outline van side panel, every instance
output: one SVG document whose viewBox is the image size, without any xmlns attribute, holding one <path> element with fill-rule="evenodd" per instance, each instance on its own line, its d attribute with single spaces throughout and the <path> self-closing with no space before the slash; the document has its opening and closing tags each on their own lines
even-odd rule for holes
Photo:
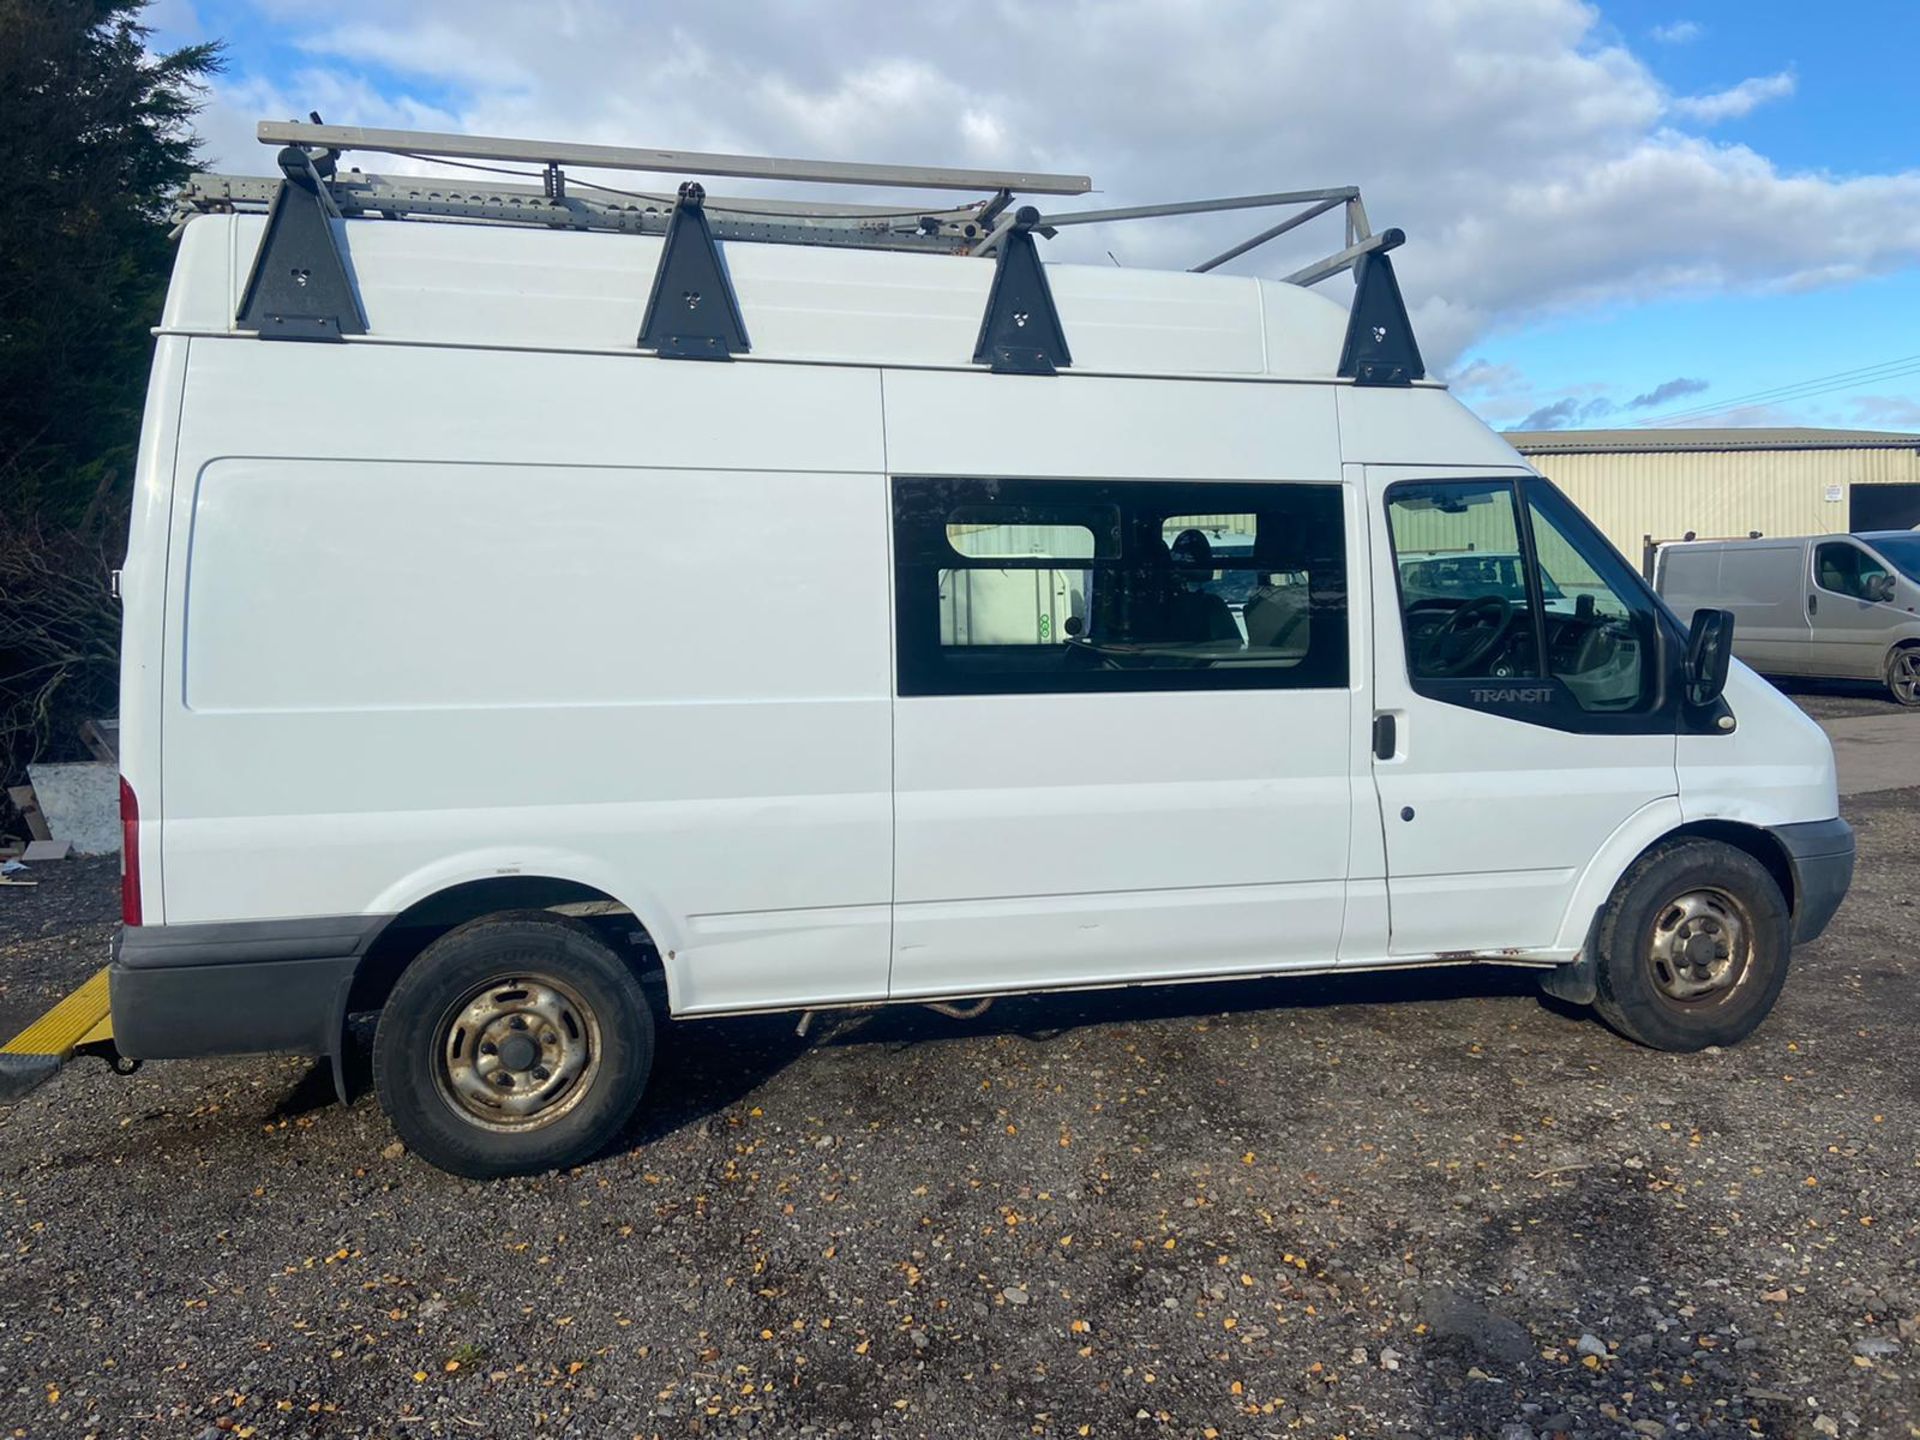
<svg viewBox="0 0 1920 1440">
<path fill-rule="evenodd" d="M 635 910 L 667 959 L 675 1009 L 695 1010 L 879 997 L 885 990 L 891 875 L 890 629 L 877 379 L 871 372 L 740 365 L 671 365 L 612 357 L 200 341 L 189 373 L 174 533 L 166 707 L 166 892 L 172 922 L 391 914 L 449 885 L 499 875 L 549 875 L 595 886 Z M 303 417 L 296 397 L 322 394 L 333 418 Z"/>
<path fill-rule="evenodd" d="M 1785 674 L 1807 673 L 1811 664 L 1808 647 L 1811 634 L 1806 609 L 1806 540 L 1742 542 L 1718 547 L 1717 583 L 1695 605 L 1714 605 L 1731 610 L 1735 616 L 1734 642 L 1737 655 L 1760 671 Z"/>
</svg>

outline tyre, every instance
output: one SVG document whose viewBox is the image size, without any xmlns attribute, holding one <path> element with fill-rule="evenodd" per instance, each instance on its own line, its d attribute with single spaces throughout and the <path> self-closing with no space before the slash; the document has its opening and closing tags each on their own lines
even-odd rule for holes
<svg viewBox="0 0 1920 1440">
<path fill-rule="evenodd" d="M 1631 1039 L 1660 1050 L 1689 1051 L 1738 1043 L 1753 1032 L 1770 1011 L 1786 979 L 1791 949 L 1791 921 L 1787 903 L 1773 876 L 1752 855 L 1722 842 L 1684 838 L 1661 846 L 1636 861 L 1618 885 L 1596 932 L 1596 1009 L 1608 1024 Z"/>
<path fill-rule="evenodd" d="M 1920 706 L 1920 647 L 1908 645 L 1897 648 L 1890 653 L 1886 666 L 1886 684 L 1893 699 L 1901 705 L 1911 707 Z"/>
<path fill-rule="evenodd" d="M 450 932 L 428 947 L 401 975 L 381 1015 L 374 1042 L 374 1083 L 383 1108 L 405 1145 L 440 1169 L 474 1179 L 540 1172 L 585 1161 L 607 1144 L 631 1116 L 645 1087 L 655 1050 L 653 1017 L 635 973 L 583 925 L 535 910 L 484 917 Z"/>
</svg>

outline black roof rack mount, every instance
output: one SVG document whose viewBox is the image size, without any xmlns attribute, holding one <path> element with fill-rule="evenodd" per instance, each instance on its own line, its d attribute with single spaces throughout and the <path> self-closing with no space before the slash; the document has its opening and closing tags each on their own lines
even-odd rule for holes
<svg viewBox="0 0 1920 1440">
<path fill-rule="evenodd" d="M 751 349 L 730 278 L 704 211 L 705 189 L 695 181 L 682 184 L 667 233 L 638 340 L 639 347 L 654 349 L 662 358 L 728 360 Z"/>
<path fill-rule="evenodd" d="M 332 223 L 341 214 L 334 205 L 322 169 L 331 170 L 330 158 L 289 146 L 276 157 L 284 174 L 271 199 L 265 234 L 246 282 L 236 316 L 236 327 L 257 332 L 262 339 L 338 341 L 343 335 L 365 334 L 368 327 Z"/>
<path fill-rule="evenodd" d="M 1073 362 L 1032 233 L 1040 214 L 1034 207 L 1020 207 L 995 234 L 996 266 L 973 357 L 974 364 L 988 363 L 995 373 L 1050 375 Z"/>
<path fill-rule="evenodd" d="M 1388 252 L 1404 239 L 1399 230 L 1389 230 L 1380 237 L 1383 243 L 1373 251 L 1359 256 L 1354 264 L 1356 288 L 1337 374 L 1363 385 L 1407 385 L 1426 376 L 1424 366 Z"/>
</svg>

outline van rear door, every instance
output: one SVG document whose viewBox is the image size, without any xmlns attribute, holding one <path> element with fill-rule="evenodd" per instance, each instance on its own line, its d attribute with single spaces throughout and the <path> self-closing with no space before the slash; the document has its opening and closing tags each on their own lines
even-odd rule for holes
<svg viewBox="0 0 1920 1440">
<path fill-rule="evenodd" d="M 1581 874 L 1611 838 L 1648 806 L 1677 803 L 1675 724 L 1661 692 L 1661 616 L 1640 579 L 1552 486 L 1533 478 L 1373 465 L 1365 468 L 1375 625 L 1376 738 L 1374 772 L 1386 840 L 1392 956 L 1550 948 L 1556 943 Z"/>
</svg>

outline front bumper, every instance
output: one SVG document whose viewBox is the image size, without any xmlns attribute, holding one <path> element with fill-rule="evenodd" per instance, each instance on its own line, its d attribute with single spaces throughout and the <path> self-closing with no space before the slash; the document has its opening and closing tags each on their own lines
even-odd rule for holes
<svg viewBox="0 0 1920 1440">
<path fill-rule="evenodd" d="M 347 999 L 359 960 L 386 917 L 336 917 L 328 919 L 123 928 L 108 975 L 115 1047 L 129 1059 L 163 1059 L 270 1052 L 332 1057 L 339 1052 Z"/>
<path fill-rule="evenodd" d="M 1777 826 L 1770 831 L 1788 853 L 1794 877 L 1794 943 L 1808 943 L 1823 934 L 1848 892 L 1855 867 L 1856 845 L 1853 829 L 1844 819 L 1835 819 Z"/>
</svg>

